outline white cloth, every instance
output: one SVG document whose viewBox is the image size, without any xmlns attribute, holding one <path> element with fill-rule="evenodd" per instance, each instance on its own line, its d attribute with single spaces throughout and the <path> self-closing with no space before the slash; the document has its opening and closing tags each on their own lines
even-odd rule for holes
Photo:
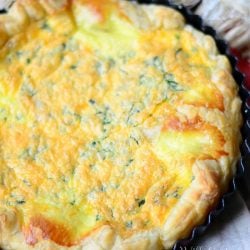
<svg viewBox="0 0 250 250">
<path fill-rule="evenodd" d="M 4 9 L 11 5 L 12 2 L 13 4 L 14 0 L 0 0 L 0 10 L 3 9 Z"/>
<path fill-rule="evenodd" d="M 230 197 L 229 204 L 227 204 L 223 213 L 219 215 L 204 234 L 198 241 L 193 244 L 193 250 L 250 250 L 250 213 L 241 197 L 238 192 L 232 197 Z"/>
</svg>

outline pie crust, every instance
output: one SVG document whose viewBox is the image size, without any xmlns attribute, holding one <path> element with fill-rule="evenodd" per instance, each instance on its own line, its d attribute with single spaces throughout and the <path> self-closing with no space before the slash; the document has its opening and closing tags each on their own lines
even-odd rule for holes
<svg viewBox="0 0 250 250">
<path fill-rule="evenodd" d="M 208 213 L 215 207 L 220 197 L 228 189 L 228 184 L 235 172 L 236 163 L 239 157 L 239 152 L 241 116 L 241 102 L 237 94 L 238 89 L 231 74 L 231 70 L 228 60 L 218 53 L 214 40 L 184 23 L 184 18 L 176 11 L 169 8 L 153 5 L 141 5 L 122 1 L 112 1 L 119 5 L 119 10 L 126 16 L 134 26 L 142 30 L 173 29 L 180 29 L 188 31 L 195 37 L 196 41 L 206 52 L 211 60 L 217 63 L 212 73 L 212 79 L 221 95 L 221 101 L 218 107 L 200 106 L 186 104 L 178 107 L 179 112 L 189 119 L 181 125 L 175 120 L 168 120 L 166 126 L 180 131 L 193 124 L 196 129 L 205 129 L 203 121 L 218 129 L 223 136 L 223 153 L 218 153 L 212 158 L 200 158 L 195 160 L 192 169 L 194 179 L 171 210 L 163 225 L 147 230 L 136 232 L 126 237 L 120 236 L 116 229 L 107 224 L 97 229 L 92 231 L 76 244 L 68 245 L 57 244 L 49 237 L 45 235 L 42 228 L 34 226 L 32 233 L 34 238 L 39 240 L 34 245 L 28 244 L 23 231 L 22 218 L 16 207 L 7 209 L 0 202 L 0 246 L 4 249 L 41 249 L 45 250 L 80 249 L 160 249 L 164 248 L 169 249 L 174 245 L 176 241 L 189 235 L 194 226 L 201 224 L 206 218 Z M 4 49 L 12 47 L 15 37 L 24 32 L 30 24 L 42 20 L 47 16 L 55 15 L 60 12 L 72 8 L 72 4 L 80 13 L 80 7 L 92 2 L 102 5 L 102 1 L 71 0 L 17 0 L 13 6 L 9 9 L 8 14 L 0 16 L 0 55 Z M 54 233 L 61 232 L 58 227 Z M 2 194 L 0 191 L 0 201 Z M 217 98 L 215 94 L 215 103 Z"/>
</svg>

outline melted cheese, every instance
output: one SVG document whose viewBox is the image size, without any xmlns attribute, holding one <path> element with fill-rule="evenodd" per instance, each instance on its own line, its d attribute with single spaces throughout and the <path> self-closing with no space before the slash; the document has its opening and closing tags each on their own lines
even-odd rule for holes
<svg viewBox="0 0 250 250">
<path fill-rule="evenodd" d="M 176 106 L 186 104 L 201 106 L 216 109 L 223 109 L 222 95 L 211 80 L 211 72 L 215 63 L 208 56 L 206 51 L 198 45 L 190 32 L 182 30 L 164 30 L 144 31 L 132 26 L 130 21 L 116 10 L 101 12 L 96 9 L 96 5 L 90 4 L 76 10 L 57 13 L 44 20 L 30 24 L 25 33 L 13 38 L 14 47 L 10 50 L 6 46 L 0 53 L 0 133 L 1 149 L 0 203 L 2 207 L 15 208 L 19 213 L 28 245 L 36 244 L 38 240 L 33 228 L 40 228 L 43 237 L 51 239 L 61 245 L 70 246 L 75 244 L 92 231 L 105 224 L 111 225 L 125 238 L 135 232 L 147 230 L 162 225 L 173 207 L 192 181 L 192 165 L 195 159 L 216 158 L 223 154 L 224 139 L 219 130 L 199 120 L 182 122 L 178 120 L 170 121 L 166 110 L 171 110 L 171 114 L 177 113 Z M 211 93 L 216 93 L 218 101 L 211 97 Z M 146 131 L 156 131 L 149 136 Z M 77 10 L 85 15 L 73 13 Z"/>
</svg>

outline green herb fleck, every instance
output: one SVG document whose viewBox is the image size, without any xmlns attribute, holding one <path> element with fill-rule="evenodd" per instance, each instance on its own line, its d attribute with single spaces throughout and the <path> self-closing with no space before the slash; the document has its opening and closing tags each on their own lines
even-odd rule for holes
<svg viewBox="0 0 250 250">
<path fill-rule="evenodd" d="M 76 171 L 76 167 L 74 165 L 71 170 L 71 175 L 74 176 Z"/>
<path fill-rule="evenodd" d="M 24 117 L 22 113 L 17 113 L 16 115 L 16 119 L 17 121 L 21 121 Z"/>
<path fill-rule="evenodd" d="M 92 141 L 91 144 L 92 147 L 94 147 L 98 144 L 97 143 L 96 141 Z"/>
<path fill-rule="evenodd" d="M 43 22 L 41 26 L 40 27 L 42 30 L 51 31 L 51 28 L 47 22 Z"/>
<path fill-rule="evenodd" d="M 176 190 L 171 193 L 168 193 L 164 195 L 168 198 L 176 198 L 176 199 L 180 198 L 179 189 L 178 187 L 177 190 Z"/>
<path fill-rule="evenodd" d="M 131 229 L 133 226 L 133 221 L 128 221 L 125 223 L 125 227 L 129 229 Z"/>
<path fill-rule="evenodd" d="M 175 91 L 183 91 L 183 88 L 174 80 L 174 76 L 172 74 L 166 73 L 164 75 L 164 82 L 167 83 L 170 89 L 170 90 Z"/>
<path fill-rule="evenodd" d="M 97 111 L 96 115 L 99 117 L 102 122 L 102 125 L 105 126 L 111 124 L 112 120 L 112 113 L 109 107 L 107 106 L 103 107 L 105 108 L 98 110 L 100 111 Z"/>
<path fill-rule="evenodd" d="M 80 122 L 82 118 L 82 116 L 80 114 L 76 113 L 73 114 L 76 121 Z"/>
<path fill-rule="evenodd" d="M 25 53 L 22 51 L 16 51 L 16 53 L 15 53 L 18 58 L 19 58 Z"/>
<path fill-rule="evenodd" d="M 113 209 L 110 209 L 110 213 L 112 218 L 114 218 L 114 214 Z"/>
<path fill-rule="evenodd" d="M 130 110 L 129 110 L 126 122 L 129 123 L 131 123 L 131 120 L 134 115 L 141 112 L 143 108 L 144 108 L 142 103 L 133 103 L 131 106 Z"/>
<path fill-rule="evenodd" d="M 1 173 L 0 178 L 0 185 L 2 185 L 3 187 L 4 183 L 4 177 L 5 177 L 4 173 Z"/>
<path fill-rule="evenodd" d="M 32 97 L 36 95 L 37 93 L 37 92 L 31 85 L 27 83 L 23 83 L 22 88 L 21 86 L 21 91 L 27 94 L 27 96 Z"/>
<path fill-rule="evenodd" d="M 135 57 L 136 53 L 135 51 L 129 51 L 129 52 L 121 56 L 122 61 L 123 63 L 127 63 L 128 61 L 134 57 Z"/>
<path fill-rule="evenodd" d="M 7 121 L 8 113 L 8 111 L 4 108 L 0 108 L 0 120 L 3 121 Z"/>
<path fill-rule="evenodd" d="M 91 170 L 95 170 L 96 168 L 95 164 L 89 164 L 89 167 Z"/>
<path fill-rule="evenodd" d="M 77 65 L 73 64 L 75 65 L 71 65 L 70 68 L 72 70 L 73 70 L 77 69 Z"/>
<path fill-rule="evenodd" d="M 70 205 L 74 206 L 76 202 L 76 200 L 72 200 L 70 203 Z"/>
<path fill-rule="evenodd" d="M 65 50 L 67 46 L 66 43 L 63 43 L 61 44 L 62 50 Z"/>
<path fill-rule="evenodd" d="M 162 72 L 165 72 L 163 62 L 163 58 L 160 57 L 160 56 L 156 56 L 151 59 L 145 62 L 147 66 L 151 66 L 157 69 Z"/>
<path fill-rule="evenodd" d="M 112 183 L 111 182 L 110 187 L 114 189 L 118 189 L 120 185 L 121 184 L 116 183 Z"/>
<path fill-rule="evenodd" d="M 31 186 L 31 185 L 28 180 L 24 179 L 23 178 L 23 183 L 27 186 Z"/>
<path fill-rule="evenodd" d="M 181 48 L 177 49 L 175 52 L 175 56 L 176 56 L 184 50 Z"/>
<path fill-rule="evenodd" d="M 67 177 L 63 175 L 61 178 L 61 179 L 64 183 L 68 183 L 68 181 L 69 181 Z"/>
<path fill-rule="evenodd" d="M 101 185 L 100 188 L 101 193 L 102 192 L 106 192 L 106 188 L 107 189 L 105 185 Z"/>
<path fill-rule="evenodd" d="M 180 196 L 178 192 L 179 191 L 176 191 L 171 195 L 175 198 L 179 198 Z"/>
<path fill-rule="evenodd" d="M 138 146 L 139 144 L 139 140 L 133 136 L 131 134 L 130 139 L 132 139 Z"/>
<path fill-rule="evenodd" d="M 89 101 L 88 102 L 93 105 L 96 103 L 94 99 L 89 99 Z"/>
<path fill-rule="evenodd" d="M 101 215 L 97 214 L 96 217 L 96 221 L 100 221 L 101 219 Z"/>
<path fill-rule="evenodd" d="M 137 201 L 139 207 L 143 206 L 145 203 L 145 199 L 139 199 L 135 200 Z"/>
<path fill-rule="evenodd" d="M 135 159 L 129 159 L 126 165 L 125 166 L 127 167 L 131 165 L 134 160 Z"/>
<path fill-rule="evenodd" d="M 95 67 L 96 70 L 99 75 L 103 75 L 105 73 L 105 69 L 104 65 L 100 62 L 98 62 L 100 61 L 96 62 Z"/>
<path fill-rule="evenodd" d="M 19 199 L 21 200 L 16 200 L 16 203 L 20 205 L 25 204 L 27 202 L 23 199 Z"/>
<path fill-rule="evenodd" d="M 108 68 L 109 70 L 115 66 L 116 64 L 115 60 L 113 58 L 109 58 L 108 61 Z"/>
<path fill-rule="evenodd" d="M 180 40 L 180 35 L 179 34 L 175 34 L 175 38 L 178 40 Z"/>
<path fill-rule="evenodd" d="M 22 151 L 22 152 L 19 156 L 19 158 L 26 160 L 35 160 L 34 153 L 32 149 L 31 148 L 27 148 Z"/>
</svg>

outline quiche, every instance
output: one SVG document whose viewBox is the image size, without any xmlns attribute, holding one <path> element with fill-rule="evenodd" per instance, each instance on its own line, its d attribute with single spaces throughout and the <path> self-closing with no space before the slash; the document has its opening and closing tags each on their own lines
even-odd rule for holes
<svg viewBox="0 0 250 250">
<path fill-rule="evenodd" d="M 0 243 L 1 249 L 24 250 L 35 249 L 39 250 L 122 249 L 169 249 L 180 239 L 189 235 L 193 227 L 203 222 L 208 214 L 216 205 L 233 175 L 239 154 L 241 115 L 237 86 L 231 74 L 230 64 L 225 56 L 219 54 L 213 39 L 185 23 L 183 16 L 173 9 L 157 5 L 143 5 L 122 0 L 17 0 L 7 13 L 0 17 Z"/>
</svg>

